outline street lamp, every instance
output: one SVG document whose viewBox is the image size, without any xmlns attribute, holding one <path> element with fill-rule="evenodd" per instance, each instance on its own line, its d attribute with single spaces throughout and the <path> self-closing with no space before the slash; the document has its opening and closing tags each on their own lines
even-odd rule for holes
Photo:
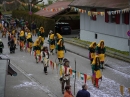
<svg viewBox="0 0 130 97">
<path fill-rule="evenodd" d="M 30 5 L 30 9 L 29 13 L 31 16 L 32 12 L 31 9 L 31 4 L 32 0 L 29 0 Z"/>
</svg>

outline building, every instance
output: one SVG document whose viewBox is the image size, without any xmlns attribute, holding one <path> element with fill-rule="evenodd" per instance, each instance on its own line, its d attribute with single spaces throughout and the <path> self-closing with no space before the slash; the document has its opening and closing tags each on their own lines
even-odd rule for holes
<svg viewBox="0 0 130 97">
<path fill-rule="evenodd" d="M 105 41 L 105 45 L 109 47 L 117 49 L 123 51 L 127 51 L 129 50 L 128 41 L 127 31 L 130 30 L 130 10 L 126 12 L 121 12 L 120 10 L 127 8 L 129 8 L 129 0 L 75 0 L 69 5 L 72 7 L 74 7 L 85 10 L 85 13 L 80 13 L 80 39 L 93 42 L 91 41 L 96 41 L 97 43 L 101 40 L 103 40 Z M 88 12 L 90 11 L 95 12 L 104 12 L 104 16 L 98 15 L 94 15 L 88 16 Z M 113 14 L 109 15 L 108 12 L 116 12 L 114 11 L 119 10 L 120 12 Z"/>
<path fill-rule="evenodd" d="M 37 15 L 42 16 L 48 18 L 54 19 L 56 23 L 58 22 L 62 22 L 69 23 L 69 25 L 70 25 L 72 30 L 76 30 L 80 28 L 80 20 L 78 19 L 74 19 L 74 17 L 78 16 L 79 18 L 79 13 L 77 12 L 71 11 L 70 7 L 68 5 L 72 2 L 68 1 L 58 1 L 48 6 L 43 9 L 42 9 L 35 13 Z"/>
</svg>

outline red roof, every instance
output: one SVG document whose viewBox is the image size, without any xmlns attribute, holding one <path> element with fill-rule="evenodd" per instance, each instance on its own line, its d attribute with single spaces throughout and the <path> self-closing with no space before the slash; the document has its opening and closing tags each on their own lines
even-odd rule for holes
<svg viewBox="0 0 130 97">
<path fill-rule="evenodd" d="M 70 5 L 70 6 L 74 6 L 79 7 L 77 6 L 82 7 L 82 6 L 85 7 L 93 7 L 106 8 L 114 8 L 118 9 L 127 8 L 129 7 L 129 0 L 74 0 Z"/>
<path fill-rule="evenodd" d="M 36 14 L 42 16 L 48 17 L 52 17 L 56 15 L 57 14 L 58 14 L 63 11 L 67 9 L 68 8 L 70 7 L 68 5 L 72 2 L 66 1 L 68 2 L 63 1 L 59 1 L 59 2 L 54 3 L 46 7 L 45 9 L 50 9 L 48 10 L 54 9 L 63 8 L 65 9 L 54 11 L 55 12 L 44 10 L 43 9 L 35 13 Z"/>
</svg>

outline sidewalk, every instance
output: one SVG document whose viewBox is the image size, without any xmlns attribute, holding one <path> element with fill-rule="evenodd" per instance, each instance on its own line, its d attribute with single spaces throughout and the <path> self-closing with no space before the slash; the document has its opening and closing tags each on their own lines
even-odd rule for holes
<svg viewBox="0 0 130 97">
<path fill-rule="evenodd" d="M 6 97 L 49 97 L 43 90 L 42 92 L 42 88 L 41 90 L 39 86 L 36 82 L 33 82 L 30 80 L 19 71 L 13 67 L 16 71 L 18 75 L 14 77 L 14 76 L 7 75 L 6 80 L 5 96 Z"/>
<path fill-rule="evenodd" d="M 117 59 L 113 58 L 107 56 L 105 60 L 105 66 L 109 67 L 116 70 L 126 74 L 130 75 L 130 63 L 125 62 Z M 68 51 L 69 51 L 83 57 L 89 59 L 88 54 L 89 56 L 89 51 L 86 49 L 79 46 L 75 45 L 65 42 L 65 46 L 67 50 Z"/>
</svg>

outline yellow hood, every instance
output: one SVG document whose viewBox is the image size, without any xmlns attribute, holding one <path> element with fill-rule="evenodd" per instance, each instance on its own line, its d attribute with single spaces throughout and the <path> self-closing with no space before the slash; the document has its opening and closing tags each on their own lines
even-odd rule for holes
<svg viewBox="0 0 130 97">
<path fill-rule="evenodd" d="M 63 39 L 60 39 L 57 44 L 58 45 L 62 46 L 64 45 L 60 44 L 62 40 Z"/>
<path fill-rule="evenodd" d="M 24 31 L 21 31 L 20 33 L 20 37 L 24 36 Z"/>
<path fill-rule="evenodd" d="M 40 45 L 39 44 L 39 39 L 36 39 L 36 40 L 33 45 L 34 46 Z"/>
<path fill-rule="evenodd" d="M 54 39 L 54 34 L 51 34 L 50 37 L 50 39 Z"/>
<path fill-rule="evenodd" d="M 27 39 L 28 39 L 32 37 L 31 33 L 28 33 L 27 35 Z"/>
<path fill-rule="evenodd" d="M 100 40 L 100 41 L 97 46 L 100 47 L 101 45 L 100 46 L 101 42 L 104 42 L 104 40 Z"/>
<path fill-rule="evenodd" d="M 64 38 L 58 33 L 56 33 L 56 34 L 58 38 L 59 39 Z"/>
<path fill-rule="evenodd" d="M 97 55 L 96 55 L 93 60 L 92 64 L 95 65 L 96 63 L 96 59 L 100 57 Z"/>
<path fill-rule="evenodd" d="M 44 28 L 42 27 L 40 27 L 39 31 L 44 32 Z"/>
<path fill-rule="evenodd" d="M 93 47 L 93 45 L 97 42 L 92 42 L 89 47 Z"/>
</svg>

